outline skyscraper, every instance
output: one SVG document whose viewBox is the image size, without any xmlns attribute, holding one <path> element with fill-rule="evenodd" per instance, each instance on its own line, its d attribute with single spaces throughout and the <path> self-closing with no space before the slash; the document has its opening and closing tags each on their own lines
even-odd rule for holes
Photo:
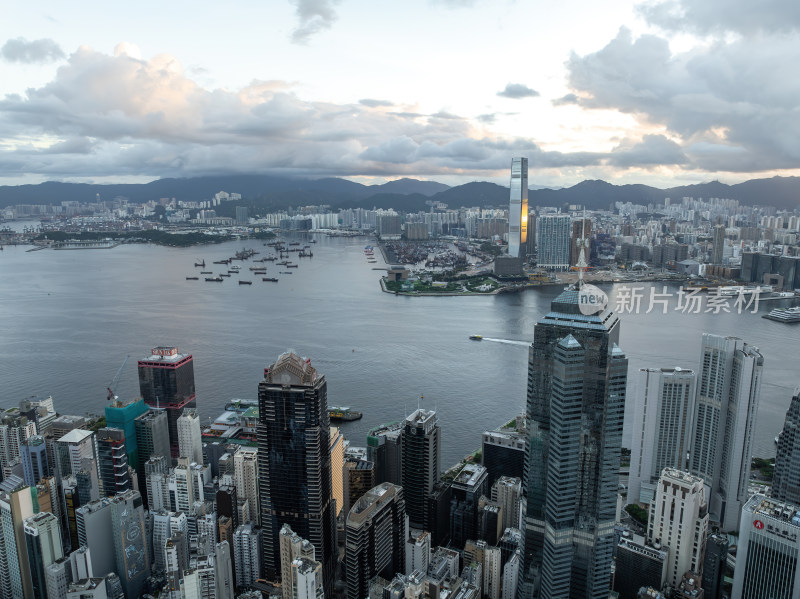
<svg viewBox="0 0 800 599">
<path fill-rule="evenodd" d="M 35 486 L 43 479 L 51 475 L 45 440 L 41 435 L 33 435 L 22 442 L 20 448 L 25 484 L 29 486 Z"/>
<path fill-rule="evenodd" d="M 336 537 L 330 451 L 330 427 L 325 378 L 305 359 L 292 352 L 285 352 L 266 370 L 264 380 L 259 383 L 259 420 L 257 428 L 261 523 L 263 531 L 265 577 L 276 580 L 281 578 L 279 536 L 281 525 L 286 524 L 314 545 L 317 559 L 322 565 L 326 597 L 332 595 L 336 557 Z"/>
<path fill-rule="evenodd" d="M 371 429 L 367 435 L 367 459 L 375 464 L 375 471 L 376 483 L 389 482 L 398 485 L 402 485 L 402 447 L 404 423 L 398 422 L 393 422 Z"/>
<path fill-rule="evenodd" d="M 791 402 L 785 418 L 784 426 L 778 438 L 775 466 L 772 489 L 772 494 L 777 500 L 800 505 L 800 386 L 795 388 Z"/>
<path fill-rule="evenodd" d="M 618 346 L 619 320 L 613 312 L 599 306 L 593 309 L 583 302 L 581 288 L 569 287 L 552 302 L 550 312 L 535 325 L 534 340 L 529 351 L 527 412 L 529 431 L 529 442 L 525 463 L 527 500 L 524 571 L 524 584 L 520 585 L 520 596 L 531 596 L 535 578 L 541 580 L 541 597 L 601 598 L 608 597 L 611 569 L 628 359 Z"/>
<path fill-rule="evenodd" d="M 649 504 L 655 493 L 656 483 L 664 467 L 686 470 L 686 462 L 691 442 L 692 420 L 694 412 L 696 374 L 691 370 L 678 368 L 640 369 L 639 400 L 634 403 L 634 409 L 628 494 L 627 502 Z"/>
<path fill-rule="evenodd" d="M 537 220 L 537 265 L 548 270 L 565 271 L 570 268 L 571 244 L 571 231 L 570 216 L 566 214 L 545 214 L 539 216 Z"/>
<path fill-rule="evenodd" d="M 118 400 L 113 401 L 110 405 L 105 406 L 106 427 L 122 429 L 125 435 L 125 446 L 128 457 L 128 461 L 132 468 L 138 469 L 139 465 L 139 456 L 137 438 L 135 424 L 135 419 L 147 411 L 148 407 L 140 397 L 126 402 Z"/>
<path fill-rule="evenodd" d="M 48 595 L 46 583 L 46 568 L 54 562 L 63 557 L 63 548 L 58 519 L 53 514 L 46 512 L 41 512 L 26 519 L 23 524 L 30 571 L 26 574 L 31 577 L 32 589 L 32 598 L 37 599 L 47 599 Z"/>
<path fill-rule="evenodd" d="M 698 385 L 690 469 L 693 474 L 701 477 L 712 491 L 708 499 L 711 521 L 719 522 L 722 532 L 734 531 L 738 525 L 741 508 L 748 497 L 747 491 L 749 482 L 753 434 L 760 393 L 763 358 L 757 349 L 737 338 L 703 334 L 701 366 Z"/>
<path fill-rule="evenodd" d="M 346 563 L 348 599 L 361 599 L 369 595 L 369 583 L 376 575 L 388 579 L 405 569 L 405 543 L 407 535 L 405 507 L 402 488 L 389 483 L 382 483 L 369 491 L 354 504 L 347 517 L 346 524 Z"/>
<path fill-rule="evenodd" d="M 116 560 L 116 572 L 119 576 L 124 590 L 127 597 L 138 597 L 143 594 L 146 580 L 150 575 L 151 563 L 147 542 L 143 504 L 139 491 L 128 490 L 115 496 L 111 500 L 111 517 L 114 540 L 114 552 Z"/>
<path fill-rule="evenodd" d="M 251 520 L 258 524 L 261 516 L 260 512 L 258 490 L 258 452 L 256 448 L 242 447 L 234 455 L 234 479 L 238 498 L 248 500 L 250 509 Z"/>
<path fill-rule="evenodd" d="M 702 568 L 709 519 L 703 480 L 686 472 L 671 468 L 665 468 L 658 480 L 654 499 L 650 505 L 648 524 L 648 539 L 651 544 L 657 544 L 668 549 L 666 573 L 666 583 L 676 589 L 686 572 L 699 572 Z"/>
<path fill-rule="evenodd" d="M 124 431 L 114 428 L 102 428 L 97 431 L 97 439 L 99 462 L 99 473 L 103 488 L 103 493 L 107 496 L 112 496 L 118 493 L 132 488 Z"/>
<path fill-rule="evenodd" d="M 193 360 L 192 354 L 180 354 L 177 347 L 157 347 L 152 350 L 151 355 L 138 361 L 138 369 L 140 392 L 147 406 L 163 409 L 167 411 L 170 447 L 173 457 L 177 457 L 179 446 L 178 440 L 177 421 L 185 408 L 196 408 Z"/>
<path fill-rule="evenodd" d="M 283 599 L 292 599 L 294 595 L 294 580 L 292 574 L 292 563 L 299 558 L 306 558 L 314 561 L 316 553 L 314 545 L 293 531 L 290 526 L 284 524 L 279 533 L 279 546 L 281 577 L 283 581 L 282 586 L 282 595 Z"/>
<path fill-rule="evenodd" d="M 521 157 L 512 159 L 511 168 L 508 243 L 508 255 L 517 258 L 526 254 L 520 249 L 526 245 L 527 237 L 528 202 L 528 158 Z"/>
<path fill-rule="evenodd" d="M 184 457 L 189 459 L 190 463 L 203 464 L 202 441 L 200 420 L 196 410 L 186 408 L 178 418 L 177 422 L 178 442 L 179 448 L 178 453 L 178 457 Z"/>
<path fill-rule="evenodd" d="M 168 419 L 166 412 L 162 410 L 151 409 L 135 418 L 134 423 L 135 432 L 137 439 L 138 463 L 136 467 L 140 490 L 146 488 L 147 483 L 146 479 L 147 471 L 146 465 L 150 458 L 163 458 L 165 470 L 171 463 L 171 454 L 169 442 Z"/>
<path fill-rule="evenodd" d="M 262 529 L 251 522 L 240 525 L 236 530 L 233 536 L 233 560 L 235 564 L 236 585 L 240 587 L 250 586 L 253 582 L 261 577 Z"/>
<path fill-rule="evenodd" d="M 402 480 L 407 513 L 412 528 L 428 530 L 429 523 L 429 498 L 439 478 L 441 465 L 441 429 L 434 411 L 419 409 L 406 418 L 402 445 L 403 457 Z"/>
<path fill-rule="evenodd" d="M 724 253 L 726 229 L 725 225 L 716 225 L 713 230 L 712 253 L 711 260 L 711 264 L 718 265 L 723 264 L 723 259 Z"/>
<path fill-rule="evenodd" d="M 13 475 L 0 484 L 0 526 L 2 530 L 2 539 L 0 543 L 0 582 L 6 597 L 13 599 L 21 599 L 32 596 L 32 589 L 24 529 L 24 520 L 33 515 L 33 507 L 31 489 L 23 484 L 21 479 Z"/>
<path fill-rule="evenodd" d="M 800 506 L 784 503 L 769 499 L 756 493 L 745 504 L 741 513 L 735 571 L 731 597 L 738 599 L 794 599 L 800 596 L 800 514 Z"/>
</svg>

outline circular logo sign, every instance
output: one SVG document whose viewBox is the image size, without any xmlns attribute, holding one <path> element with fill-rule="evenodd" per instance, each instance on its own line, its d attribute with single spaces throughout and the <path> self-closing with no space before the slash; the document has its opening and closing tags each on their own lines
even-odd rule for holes
<svg viewBox="0 0 800 599">
<path fill-rule="evenodd" d="M 584 284 L 580 287 L 578 300 L 580 312 L 585 315 L 592 315 L 601 311 L 607 307 L 608 303 L 608 296 L 602 290 L 595 286 L 590 284 Z"/>
<path fill-rule="evenodd" d="M 753 526 L 757 529 L 760 530 L 764 529 L 764 523 L 760 520 L 756 520 L 753 522 Z"/>
</svg>

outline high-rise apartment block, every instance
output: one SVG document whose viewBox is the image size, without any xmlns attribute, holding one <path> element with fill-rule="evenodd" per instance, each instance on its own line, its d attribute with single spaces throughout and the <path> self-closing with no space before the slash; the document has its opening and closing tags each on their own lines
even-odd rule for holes
<svg viewBox="0 0 800 599">
<path fill-rule="evenodd" d="M 701 477 L 710 488 L 709 509 L 712 521 L 719 522 L 722 532 L 736 530 L 742 505 L 747 501 L 754 430 L 760 393 L 763 358 L 758 349 L 737 338 L 703 334 L 700 372 L 698 380 L 697 398 L 690 466 L 691 473 Z"/>
<path fill-rule="evenodd" d="M 354 504 L 347 517 L 346 526 L 346 563 L 348 594 L 348 599 L 361 599 L 369 595 L 369 583 L 376 575 L 388 579 L 405 569 L 405 545 L 407 534 L 407 526 L 403 489 L 390 483 L 383 483 L 369 491 Z"/>
<path fill-rule="evenodd" d="M 537 219 L 537 266 L 548 270 L 565 271 L 570 268 L 571 248 L 571 220 L 569 214 L 542 214 Z"/>
<path fill-rule="evenodd" d="M 522 525 L 522 481 L 518 478 L 513 477 L 501 476 L 491 488 L 491 499 L 499 505 L 501 510 L 501 529 L 504 531 L 509 528 L 521 529 Z"/>
<path fill-rule="evenodd" d="M 189 459 L 190 463 L 203 464 L 202 441 L 200 419 L 195 409 L 187 408 L 183 412 L 178 418 L 177 422 L 178 444 L 178 457 L 184 457 Z"/>
<path fill-rule="evenodd" d="M 419 529 L 429 529 L 429 498 L 439 478 L 441 466 L 441 430 L 434 411 L 418 409 L 406 418 L 403 439 L 403 459 L 402 484 L 410 526 Z"/>
<path fill-rule="evenodd" d="M 300 558 L 305 558 L 314 561 L 316 553 L 314 545 L 309 541 L 303 538 L 291 529 L 289 525 L 284 525 L 279 532 L 279 563 L 281 571 L 281 579 L 286 582 L 282 582 L 282 595 L 283 599 L 293 599 L 294 593 L 294 578 L 292 575 L 292 565 L 294 561 Z"/>
<path fill-rule="evenodd" d="M 151 355 L 138 361 L 138 369 L 140 392 L 146 404 L 151 407 L 166 410 L 167 414 L 170 446 L 173 457 L 177 457 L 179 448 L 177 421 L 186 408 L 196 408 L 193 358 L 191 354 L 180 354 L 177 347 L 157 347 L 152 350 Z"/>
<path fill-rule="evenodd" d="M 639 397 L 634 406 L 630 470 L 628 488 L 628 503 L 642 503 L 648 506 L 654 495 L 656 484 L 664 467 L 686 470 L 686 461 L 690 447 L 692 431 L 692 420 L 694 412 L 696 375 L 692 370 L 678 368 L 640 369 L 639 382 Z"/>
<path fill-rule="evenodd" d="M 611 310 L 584 301 L 581 287 L 569 287 L 552 302 L 550 311 L 535 325 L 534 340 L 529 351 L 527 414 L 529 431 L 529 443 L 526 457 L 527 499 L 524 578 L 520 593 L 532 595 L 536 579 L 541 581 L 541 597 L 607 598 L 610 584 L 611 563 L 615 540 L 614 534 L 628 359 L 618 346 L 619 320 Z"/>
<path fill-rule="evenodd" d="M 280 527 L 287 524 L 316 548 L 316 559 L 321 562 L 326 595 L 332 594 L 336 556 L 336 536 L 330 450 L 330 425 L 327 404 L 327 388 L 325 378 L 305 359 L 289 351 L 281 355 L 265 372 L 264 380 L 259 385 L 259 420 L 257 429 L 261 523 L 263 534 L 265 577 L 276 580 L 281 578 L 279 537 Z"/>
<path fill-rule="evenodd" d="M 658 544 L 668 550 L 666 581 L 673 588 L 677 588 L 686 572 L 698 572 L 702 569 L 709 518 L 703 480 L 686 472 L 666 467 L 657 483 L 655 498 L 650 505 L 647 536 L 651 544 Z"/>
<path fill-rule="evenodd" d="M 251 523 L 246 523 L 239 526 L 233 534 L 233 560 L 235 564 L 236 578 L 236 586 L 241 587 L 246 587 L 261 578 L 262 533 L 261 528 Z"/>
</svg>

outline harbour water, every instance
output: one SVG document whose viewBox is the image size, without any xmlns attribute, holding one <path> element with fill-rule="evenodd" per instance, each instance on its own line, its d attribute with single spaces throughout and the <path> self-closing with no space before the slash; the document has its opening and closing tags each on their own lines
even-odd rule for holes
<svg viewBox="0 0 800 599">
<path fill-rule="evenodd" d="M 59 413 L 101 413 L 106 402 L 106 388 L 128 354 L 132 355 L 115 390 L 122 399 L 139 394 L 135 361 L 157 345 L 174 345 L 194 355 L 198 408 L 204 421 L 218 414 L 230 398 L 255 398 L 264 367 L 289 348 L 308 358 L 327 379 L 329 405 L 351 406 L 365 414 L 361 420 L 340 425 L 353 446 L 365 445 L 365 432 L 374 425 L 402 418 L 418 405 L 438 412 L 443 430 L 443 463 L 449 465 L 480 446 L 481 431 L 501 425 L 525 409 L 527 345 L 532 339 L 535 324 L 562 288 L 550 286 L 515 294 L 467 297 L 404 297 L 380 292 L 381 260 L 370 265 L 362 252 L 369 239 L 316 237 L 313 259 L 289 258 L 300 265 L 291 276 L 278 274 L 282 268 L 267 262 L 267 276 L 280 278 L 279 283 L 263 282 L 246 269 L 220 284 L 185 279 L 200 272 L 193 265 L 202 258 L 215 275 L 226 267 L 212 264 L 247 246 L 267 253 L 267 249 L 255 240 L 181 249 L 147 245 L 124 245 L 108 250 L 26 252 L 27 246 L 6 247 L 0 256 L 0 407 L 8 407 L 31 395 L 52 395 Z M 667 315 L 658 308 L 646 315 L 646 299 L 639 313 L 622 314 L 620 345 L 630 359 L 628 405 L 635 401 L 639 368 L 677 366 L 697 369 L 702 332 L 739 336 L 763 351 L 765 366 L 755 445 L 755 455 L 774 455 L 773 439 L 781 427 L 794 387 L 800 383 L 800 328 L 762 319 L 761 315 L 774 307 L 791 305 L 791 301 L 763 303 L 759 313 L 684 314 L 676 310 L 677 298 L 671 298 Z M 622 284 L 604 287 L 614 305 Z M 643 283 L 645 296 L 653 284 L 661 291 L 661 283 Z M 253 280 L 253 285 L 237 285 L 236 278 Z M 469 341 L 470 334 L 483 334 L 484 341 Z M 630 437 L 626 419 L 625 443 Z"/>
</svg>

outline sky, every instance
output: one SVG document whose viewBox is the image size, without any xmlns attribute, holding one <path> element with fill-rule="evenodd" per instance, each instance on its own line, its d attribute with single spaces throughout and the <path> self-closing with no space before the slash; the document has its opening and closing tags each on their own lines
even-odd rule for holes
<svg viewBox="0 0 800 599">
<path fill-rule="evenodd" d="M 508 184 L 511 158 L 528 157 L 530 185 L 562 187 L 590 179 L 668 187 L 717 179 L 729 183 L 763 177 L 800 175 L 800 3 L 795 0 L 591 0 L 407 0 L 397 3 L 356 0 L 169 1 L 125 3 L 40 1 L 6 3 L 0 23 L 0 186 L 51 180 L 114 183 L 214 174 L 255 173 L 305 177 L 340 176 L 370 185 L 407 176 L 455 185 L 477 180 Z"/>
</svg>

